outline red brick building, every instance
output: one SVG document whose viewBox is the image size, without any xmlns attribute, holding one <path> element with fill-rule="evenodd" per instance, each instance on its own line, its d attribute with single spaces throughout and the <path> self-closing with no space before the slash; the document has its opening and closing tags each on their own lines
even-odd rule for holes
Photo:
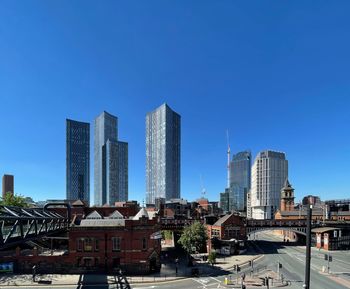
<svg viewBox="0 0 350 289">
<path fill-rule="evenodd" d="M 116 207 L 88 208 L 74 204 L 79 206 L 74 208 L 72 216 L 75 223 L 73 223 L 68 233 L 68 252 L 62 254 L 44 255 L 35 250 L 30 254 L 24 254 L 17 248 L 15 256 L 6 257 L 6 261 L 14 261 L 18 272 L 29 273 L 33 265 L 37 265 L 39 271 L 62 273 L 78 273 L 101 272 L 113 273 L 120 269 L 130 274 L 143 274 L 160 270 L 161 236 L 157 218 L 150 219 L 147 211 L 143 208 L 134 216 L 125 217 L 121 212 L 123 208 Z"/>
<path fill-rule="evenodd" d="M 12 175 L 8 175 L 4 174 L 2 178 L 2 197 L 4 198 L 6 193 L 11 193 L 9 194 L 14 195 L 14 176 Z"/>
<path fill-rule="evenodd" d="M 224 216 L 217 221 L 212 225 L 207 225 L 208 235 L 208 252 L 212 251 L 212 239 L 217 239 L 221 241 L 238 240 L 246 240 L 246 232 L 244 223 L 244 219 L 236 213 L 231 213 L 233 214 L 228 214 Z"/>
</svg>

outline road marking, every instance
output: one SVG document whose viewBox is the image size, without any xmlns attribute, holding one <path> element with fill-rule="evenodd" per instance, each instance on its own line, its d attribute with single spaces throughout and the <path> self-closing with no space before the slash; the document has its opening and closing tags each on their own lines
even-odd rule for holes
<svg viewBox="0 0 350 289">
<path fill-rule="evenodd" d="M 218 279 L 214 277 L 209 277 L 216 281 L 220 283 L 222 282 Z"/>
</svg>

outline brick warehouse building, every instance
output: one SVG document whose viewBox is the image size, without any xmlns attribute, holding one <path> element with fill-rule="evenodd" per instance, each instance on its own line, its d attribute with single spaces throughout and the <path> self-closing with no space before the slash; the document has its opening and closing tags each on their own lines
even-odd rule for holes
<svg viewBox="0 0 350 289">
<path fill-rule="evenodd" d="M 38 267 L 38 272 L 47 273 L 73 273 L 77 274 L 99 272 L 115 273 L 117 270 L 121 269 L 129 274 L 146 274 L 150 272 L 160 270 L 160 259 L 161 245 L 158 221 L 157 218 L 150 219 L 147 211 L 143 208 L 134 216 L 126 217 L 119 212 L 127 210 L 124 208 L 112 207 L 88 208 L 82 206 L 78 208 L 73 207 L 72 214 L 74 221 L 68 233 L 68 251 L 62 252 L 54 251 L 52 255 L 40 253 L 40 250 L 36 249 L 30 251 L 17 249 L 13 256 L 1 257 L 7 262 L 13 261 L 17 272 L 24 273 L 30 273 L 34 265 Z M 90 214 L 84 214 L 89 210 Z M 74 213 L 79 211 L 79 215 Z"/>
<path fill-rule="evenodd" d="M 224 216 L 218 220 L 212 225 L 207 225 L 208 239 L 207 247 L 208 253 L 214 249 L 213 244 L 213 240 L 215 239 L 219 240 L 220 247 L 225 247 L 229 248 L 230 254 L 235 254 L 241 245 L 242 241 L 246 240 L 246 232 L 244 222 L 245 224 L 245 218 L 241 217 L 238 213 L 232 213 Z"/>
</svg>

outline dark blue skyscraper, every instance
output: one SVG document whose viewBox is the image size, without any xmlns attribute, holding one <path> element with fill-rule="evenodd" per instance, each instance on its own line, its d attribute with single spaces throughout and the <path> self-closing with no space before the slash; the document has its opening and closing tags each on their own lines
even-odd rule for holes
<svg viewBox="0 0 350 289">
<path fill-rule="evenodd" d="M 250 190 L 251 178 L 251 155 L 250 151 L 243 151 L 233 155 L 232 160 L 230 163 L 230 183 L 231 181 L 230 188 L 230 210 L 242 211 L 246 211 L 247 201 L 247 194 Z"/>
<path fill-rule="evenodd" d="M 76 200 L 78 199 L 83 200 L 89 204 L 90 198 L 90 124 L 88 123 L 67 119 L 66 122 L 66 198 L 69 200 Z"/>
<path fill-rule="evenodd" d="M 94 183 L 95 205 L 102 205 L 106 204 L 113 205 L 118 201 L 128 201 L 128 143 L 118 141 L 118 118 L 104 111 L 95 120 L 94 143 Z"/>
</svg>

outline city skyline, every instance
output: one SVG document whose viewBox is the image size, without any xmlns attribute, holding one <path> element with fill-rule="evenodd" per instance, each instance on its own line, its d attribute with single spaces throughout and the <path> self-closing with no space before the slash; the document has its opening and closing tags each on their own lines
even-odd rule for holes
<svg viewBox="0 0 350 289">
<path fill-rule="evenodd" d="M 120 119 L 120 139 L 129 141 L 129 198 L 142 202 L 145 197 L 145 114 L 165 102 L 182 116 L 181 197 L 191 200 L 201 197 L 201 174 L 208 199 L 217 200 L 226 184 L 226 130 L 229 129 L 231 151 L 251 150 L 253 158 L 258 152 L 268 149 L 286 152 L 289 162 L 289 180 L 295 189 L 296 203 L 306 195 L 318 195 L 322 199 L 345 198 L 349 193 L 347 181 L 350 174 L 347 164 L 350 160 L 350 137 L 347 133 L 350 116 L 347 111 L 350 106 L 348 76 L 350 41 L 348 37 L 350 22 L 347 13 L 350 3 L 330 5 L 319 3 L 317 11 L 311 3 L 257 3 L 253 5 L 226 2 L 216 5 L 178 3 L 173 6 L 163 2 L 153 6 L 140 1 L 136 8 L 127 3 L 86 3 L 84 13 L 78 4 L 56 3 L 20 3 L 5 0 L 0 10 L 1 43 L 0 50 L 0 102 L 3 109 L 0 118 L 3 125 L 0 142 L 0 174 L 14 174 L 16 181 L 16 193 L 32 197 L 36 200 L 65 198 L 65 118 L 83 120 L 92 123 L 96 115 L 104 110 L 111 111 Z M 93 167 L 91 161 L 90 184 L 90 196 L 93 201 Z"/>
</svg>

